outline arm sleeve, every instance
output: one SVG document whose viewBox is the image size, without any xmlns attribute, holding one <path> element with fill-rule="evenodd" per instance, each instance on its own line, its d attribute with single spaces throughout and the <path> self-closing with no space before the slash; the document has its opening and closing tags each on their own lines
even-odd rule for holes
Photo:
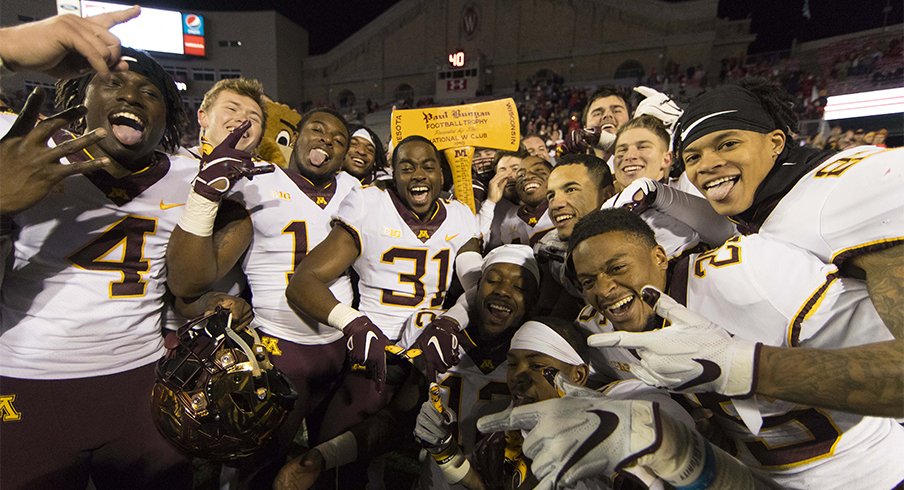
<svg viewBox="0 0 904 490">
<path fill-rule="evenodd" d="M 707 244 L 719 245 L 736 233 L 736 227 L 724 217 L 716 213 L 707 200 L 692 195 L 666 185 L 660 185 L 658 191 L 654 206 L 661 211 L 683 222 L 695 230 Z"/>
</svg>

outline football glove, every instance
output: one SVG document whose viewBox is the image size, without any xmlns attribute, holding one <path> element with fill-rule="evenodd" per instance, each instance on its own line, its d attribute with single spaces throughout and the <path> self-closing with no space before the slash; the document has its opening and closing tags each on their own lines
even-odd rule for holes
<svg viewBox="0 0 904 490">
<path fill-rule="evenodd" d="M 423 403 L 417 418 L 414 433 L 416 439 L 422 447 L 440 460 L 443 453 L 451 453 L 457 443 L 452 431 L 452 425 L 456 419 L 456 413 L 442 404 L 439 385 L 435 383 L 430 383 L 429 399 Z"/>
<path fill-rule="evenodd" d="M 556 398 L 508 409 L 503 412 L 482 417 L 478 420 L 478 430 L 485 433 L 520 429 L 529 431 L 524 440 L 523 449 L 525 455 L 532 460 L 531 471 L 540 480 L 535 489 L 570 488 L 581 480 L 598 476 L 610 477 L 618 470 L 633 463 L 640 457 L 656 450 L 661 441 L 659 408 L 656 402 L 629 400 L 616 400 L 588 395 L 583 396 Z"/>
<path fill-rule="evenodd" d="M 655 208 L 655 203 L 659 189 L 662 184 L 655 180 L 646 177 L 642 177 L 637 179 L 623 189 L 616 197 L 611 207 L 615 208 L 624 207 L 638 215 L 651 208 Z"/>
<path fill-rule="evenodd" d="M 424 374 L 427 380 L 434 381 L 437 374 L 445 372 L 451 367 L 459 363 L 459 340 L 460 328 L 456 321 L 444 316 L 440 316 L 427 325 L 421 334 L 401 356 L 410 362 L 420 371 Z"/>
<path fill-rule="evenodd" d="M 684 111 L 668 96 L 650 87 L 639 86 L 632 89 L 636 92 L 644 96 L 646 98 L 640 102 L 634 114 L 635 118 L 641 115 L 650 115 L 660 120 L 670 132 Z"/>
<path fill-rule="evenodd" d="M 378 391 L 382 391 L 386 377 L 387 365 L 386 352 L 396 355 L 403 350 L 400 346 L 394 345 L 378 326 L 373 323 L 367 316 L 362 315 L 348 323 L 343 330 L 348 352 L 347 357 L 352 371 L 364 371 L 365 375 L 376 381 Z"/>
<path fill-rule="evenodd" d="M 256 166 L 252 160 L 251 154 L 234 148 L 237 143 L 251 126 L 251 121 L 245 121 L 231 132 L 218 146 L 212 147 L 208 142 L 202 142 L 201 169 L 193 183 L 193 188 L 196 193 L 214 202 L 219 202 L 226 193 L 242 178 L 252 179 L 256 175 L 273 172 L 276 168 L 271 164 Z"/>
<path fill-rule="evenodd" d="M 643 299 L 651 304 L 658 315 L 672 323 L 669 327 L 649 332 L 617 332 L 597 334 L 588 337 L 588 344 L 593 347 L 621 347 L 634 350 L 640 358 L 639 364 L 631 364 L 631 372 L 646 383 L 673 391 L 698 393 L 713 392 L 732 397 L 748 397 L 755 391 L 758 353 L 762 344 L 733 337 L 731 333 L 700 315 L 689 310 L 667 295 L 648 285 L 642 292 Z"/>
</svg>

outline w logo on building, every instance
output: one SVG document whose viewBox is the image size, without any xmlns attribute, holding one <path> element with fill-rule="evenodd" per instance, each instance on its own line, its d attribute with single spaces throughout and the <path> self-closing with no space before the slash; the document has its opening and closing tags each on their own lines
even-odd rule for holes
<svg viewBox="0 0 904 490">
<path fill-rule="evenodd" d="M 462 13 L 462 30 L 467 37 L 473 36 L 477 32 L 479 25 L 479 13 L 475 4 L 471 3 L 471 4 L 466 5 Z"/>
</svg>

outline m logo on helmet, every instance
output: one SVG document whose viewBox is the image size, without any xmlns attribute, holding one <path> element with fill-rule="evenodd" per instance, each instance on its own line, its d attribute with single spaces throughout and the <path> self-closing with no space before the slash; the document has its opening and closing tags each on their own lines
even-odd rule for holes
<svg viewBox="0 0 904 490">
<path fill-rule="evenodd" d="M 3 422 L 13 422 L 21 420 L 22 416 L 21 412 L 17 411 L 13 405 L 16 395 L 0 395 L 0 414 Z"/>
</svg>

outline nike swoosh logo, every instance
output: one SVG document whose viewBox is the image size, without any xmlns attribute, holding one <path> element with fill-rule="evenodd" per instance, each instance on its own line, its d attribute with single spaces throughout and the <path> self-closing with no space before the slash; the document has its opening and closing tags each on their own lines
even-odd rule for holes
<svg viewBox="0 0 904 490">
<path fill-rule="evenodd" d="M 460 233 L 455 233 L 457 234 L 448 235 L 450 234 L 445 235 L 445 239 L 446 241 L 450 241 L 456 238 L 459 234 Z"/>
<path fill-rule="evenodd" d="M 610 412 L 597 409 L 592 409 L 587 412 L 596 415 L 599 419 L 599 425 L 578 448 L 575 452 L 565 463 L 562 467 L 556 480 L 560 481 L 566 471 L 582 459 L 595 448 L 609 437 L 618 425 L 619 421 L 618 416 Z"/>
<path fill-rule="evenodd" d="M 443 354 L 442 350 L 436 337 L 435 336 L 431 336 L 427 343 L 428 346 L 433 346 L 439 354 L 440 359 L 445 366 L 447 364 Z"/>
<path fill-rule="evenodd" d="M 699 385 L 717 380 L 721 374 L 721 369 L 717 363 L 704 359 L 691 359 L 702 366 L 703 370 L 701 374 L 695 378 L 681 385 L 674 388 L 675 391 L 682 391 Z"/>
<path fill-rule="evenodd" d="M 364 354 L 365 358 L 367 357 L 370 349 L 370 345 L 372 341 L 372 340 L 377 339 L 377 335 L 373 332 L 372 331 L 368 331 L 366 335 Z"/>
<path fill-rule="evenodd" d="M 161 200 L 159 204 L 161 210 L 167 210 L 186 205 L 183 203 L 174 203 L 168 204 Z"/>
</svg>

